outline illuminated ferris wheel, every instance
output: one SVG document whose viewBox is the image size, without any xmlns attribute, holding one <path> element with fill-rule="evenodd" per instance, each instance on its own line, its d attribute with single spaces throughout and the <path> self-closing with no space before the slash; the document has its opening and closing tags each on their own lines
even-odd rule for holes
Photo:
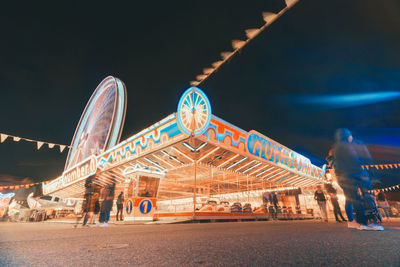
<svg viewBox="0 0 400 267">
<path fill-rule="evenodd" d="M 211 106 L 209 101 L 206 95 L 199 88 L 195 87 L 191 87 L 185 91 L 180 100 L 178 104 L 178 110 L 177 114 L 178 122 L 180 129 L 187 134 L 192 134 L 197 135 L 203 133 L 206 129 L 210 121 L 211 117 Z"/>
<path fill-rule="evenodd" d="M 115 145 L 119 140 L 124 122 L 126 109 L 126 90 L 124 84 L 118 79 L 108 75 L 98 86 L 92 95 L 81 117 L 74 135 L 68 155 L 65 167 L 66 170 L 93 155 L 97 155 Z"/>
</svg>

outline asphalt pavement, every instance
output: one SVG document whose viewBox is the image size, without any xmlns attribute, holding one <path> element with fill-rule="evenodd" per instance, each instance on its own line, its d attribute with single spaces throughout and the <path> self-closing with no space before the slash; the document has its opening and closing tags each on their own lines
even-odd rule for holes
<svg viewBox="0 0 400 267">
<path fill-rule="evenodd" d="M 107 227 L 73 228 L 71 224 L 49 223 L 0 223 L 0 266 L 6 266 L 400 266 L 400 220 L 385 224 L 386 231 L 361 231 L 348 229 L 345 224 L 310 221 L 288 221 L 268 222 L 253 222 L 207 223 L 148 225 L 111 225 Z"/>
</svg>

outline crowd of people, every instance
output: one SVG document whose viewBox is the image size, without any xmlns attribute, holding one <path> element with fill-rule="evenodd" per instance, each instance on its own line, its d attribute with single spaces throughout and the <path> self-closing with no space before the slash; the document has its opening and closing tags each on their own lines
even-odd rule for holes
<svg viewBox="0 0 400 267">
<path fill-rule="evenodd" d="M 327 156 L 328 166 L 333 169 L 338 183 L 342 189 L 346 199 L 345 204 L 345 208 L 347 220 L 343 217 L 338 201 L 337 191 L 332 184 L 332 180 L 327 178 L 328 182 L 325 185 L 325 189 L 331 201 L 334 211 L 335 218 L 337 222 L 348 221 L 348 227 L 360 230 L 376 230 L 380 231 L 384 230 L 381 224 L 382 221 L 381 216 L 383 210 L 387 218 L 389 218 L 388 207 L 388 203 L 382 191 L 375 198 L 370 192 L 372 188 L 371 178 L 366 168 L 361 167 L 364 165 L 372 165 L 372 158 L 365 144 L 358 140 L 354 139 L 351 133 L 348 129 L 338 129 L 335 134 L 335 143 Z M 321 213 L 321 217 L 326 223 L 328 220 L 326 201 L 326 196 L 321 186 L 317 186 L 314 197 L 318 203 Z"/>
<path fill-rule="evenodd" d="M 90 179 L 85 182 L 85 192 L 84 199 L 81 210 L 82 210 L 81 214 L 77 216 L 77 220 L 74 228 L 78 226 L 82 218 L 83 218 L 82 226 L 89 227 L 89 224 L 93 224 L 100 227 L 107 227 L 110 217 L 110 213 L 112 209 L 114 200 L 115 190 L 115 186 L 111 185 L 107 186 L 101 190 L 100 194 L 96 192 L 91 180 Z M 124 199 L 123 192 L 120 192 L 117 199 L 117 206 L 118 210 L 116 220 L 123 220 L 123 207 Z M 98 218 L 98 225 L 96 222 L 96 218 Z"/>
</svg>

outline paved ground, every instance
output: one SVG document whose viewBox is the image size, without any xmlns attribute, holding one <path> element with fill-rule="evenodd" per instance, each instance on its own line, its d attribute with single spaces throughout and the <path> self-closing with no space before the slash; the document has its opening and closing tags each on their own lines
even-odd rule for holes
<svg viewBox="0 0 400 267">
<path fill-rule="evenodd" d="M 400 221 L 386 224 L 387 231 L 381 232 L 364 232 L 347 229 L 343 224 L 306 221 L 292 221 L 290 222 L 251 222 L 217 223 L 159 225 L 113 225 L 107 228 L 94 227 L 73 229 L 71 225 L 51 223 L 0 223 L 0 266 L 188 266 L 356 266 L 400 266 Z"/>
</svg>

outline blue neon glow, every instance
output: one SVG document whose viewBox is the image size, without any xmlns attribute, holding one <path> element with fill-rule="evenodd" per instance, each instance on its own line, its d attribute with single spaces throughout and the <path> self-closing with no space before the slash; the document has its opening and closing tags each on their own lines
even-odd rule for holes
<svg viewBox="0 0 400 267">
<path fill-rule="evenodd" d="M 324 106 L 332 108 L 343 108 L 363 105 L 381 102 L 393 100 L 400 98 L 400 91 L 388 91 L 384 92 L 364 93 L 355 94 L 337 95 L 329 95 L 307 96 L 297 97 L 294 101 L 301 104 L 318 105 Z"/>
</svg>

